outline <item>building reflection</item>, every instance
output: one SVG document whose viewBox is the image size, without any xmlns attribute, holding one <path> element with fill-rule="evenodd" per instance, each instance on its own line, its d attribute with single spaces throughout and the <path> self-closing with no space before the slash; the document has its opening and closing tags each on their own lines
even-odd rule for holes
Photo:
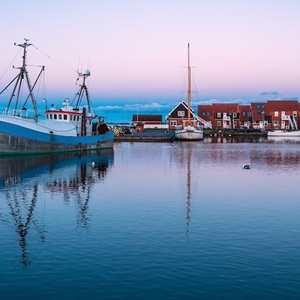
<svg viewBox="0 0 300 300">
<path fill-rule="evenodd" d="M 2 201 L 1 205 L 7 205 L 7 216 L 1 219 L 12 223 L 18 237 L 19 245 L 21 249 L 21 263 L 25 268 L 31 263 L 27 250 L 29 233 L 34 231 L 42 243 L 46 238 L 45 223 L 37 217 L 41 215 L 36 210 L 39 201 L 43 200 L 43 193 L 46 192 L 56 196 L 61 193 L 65 202 L 74 201 L 76 205 L 76 215 L 77 225 L 87 228 L 89 224 L 89 202 L 93 185 L 100 181 L 105 180 L 108 170 L 113 164 L 113 149 L 90 152 L 89 153 L 29 156 L 24 156 L 0 158 L 0 190 Z"/>
</svg>

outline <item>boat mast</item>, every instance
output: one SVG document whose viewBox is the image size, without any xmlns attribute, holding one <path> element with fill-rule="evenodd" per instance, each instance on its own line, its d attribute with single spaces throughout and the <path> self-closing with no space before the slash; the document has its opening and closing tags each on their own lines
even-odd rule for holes
<svg viewBox="0 0 300 300">
<path fill-rule="evenodd" d="M 7 106 L 7 110 L 8 110 L 11 104 L 12 100 L 15 95 L 15 91 L 17 90 L 17 94 L 15 106 L 15 111 L 17 108 L 21 92 L 22 80 L 25 78 L 29 92 L 28 100 L 29 96 L 31 99 L 34 111 L 34 119 L 37 123 L 38 113 L 38 111 L 35 98 L 34 97 L 33 92 L 33 88 L 31 85 L 27 69 L 26 70 L 27 48 L 33 44 L 27 43 L 29 40 L 24 38 L 25 42 L 26 43 L 20 44 L 15 44 L 15 45 L 23 48 L 23 57 L 22 55 L 23 62 L 22 67 L 16 69 L 20 69 L 20 72 L 18 76 L 17 75 L 17 80 Z M 22 109 L 25 109 L 23 105 Z"/>
<path fill-rule="evenodd" d="M 190 126 L 191 112 L 190 113 L 191 106 L 191 74 L 190 57 L 190 53 L 189 42 L 188 44 L 188 123 Z"/>
<path fill-rule="evenodd" d="M 80 87 L 80 89 L 77 94 L 78 97 L 76 105 L 76 108 L 79 108 L 80 104 L 82 100 L 83 95 L 85 94 L 87 100 L 88 112 L 89 114 L 91 111 L 90 99 L 87 87 L 85 83 L 86 78 L 90 76 L 90 71 L 88 70 L 86 70 L 85 73 L 78 73 L 79 76 L 83 78 L 83 82 Z"/>
</svg>

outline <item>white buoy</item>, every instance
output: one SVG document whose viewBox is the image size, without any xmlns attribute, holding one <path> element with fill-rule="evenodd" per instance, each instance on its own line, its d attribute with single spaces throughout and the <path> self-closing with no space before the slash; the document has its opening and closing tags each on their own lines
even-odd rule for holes
<svg viewBox="0 0 300 300">
<path fill-rule="evenodd" d="M 250 165 L 248 164 L 244 164 L 243 167 L 243 169 L 250 169 Z"/>
</svg>

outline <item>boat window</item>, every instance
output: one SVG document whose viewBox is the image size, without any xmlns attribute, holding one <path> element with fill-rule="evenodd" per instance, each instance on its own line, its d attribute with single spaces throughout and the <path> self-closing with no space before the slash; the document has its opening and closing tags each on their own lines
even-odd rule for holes
<svg viewBox="0 0 300 300">
<path fill-rule="evenodd" d="M 177 125 L 177 121 L 170 121 L 170 126 L 176 126 Z"/>
<path fill-rule="evenodd" d="M 220 118 L 221 117 L 221 113 L 217 113 L 217 117 Z"/>
<path fill-rule="evenodd" d="M 274 114 L 274 116 L 278 116 L 278 111 L 275 111 Z"/>
<path fill-rule="evenodd" d="M 70 115 L 70 121 L 72 121 L 73 117 L 74 116 Z"/>
<path fill-rule="evenodd" d="M 257 103 L 256 108 L 258 108 L 259 110 L 260 106 L 259 103 L 258 105 Z"/>
<path fill-rule="evenodd" d="M 69 119 L 67 117 L 69 116 L 65 115 L 64 116 L 64 120 L 65 120 Z"/>
<path fill-rule="evenodd" d="M 56 121 L 57 117 L 57 114 L 54 114 L 54 118 Z"/>
<path fill-rule="evenodd" d="M 59 120 L 62 120 L 62 115 L 60 113 L 58 116 Z"/>
<path fill-rule="evenodd" d="M 293 111 L 293 116 L 296 117 L 297 117 L 297 111 Z"/>
<path fill-rule="evenodd" d="M 52 114 L 49 115 L 50 119 L 52 119 Z"/>
<path fill-rule="evenodd" d="M 218 121 L 217 124 L 218 127 L 222 126 L 221 125 L 221 121 Z"/>
<path fill-rule="evenodd" d="M 79 116 L 77 116 L 77 121 L 79 121 Z"/>
</svg>

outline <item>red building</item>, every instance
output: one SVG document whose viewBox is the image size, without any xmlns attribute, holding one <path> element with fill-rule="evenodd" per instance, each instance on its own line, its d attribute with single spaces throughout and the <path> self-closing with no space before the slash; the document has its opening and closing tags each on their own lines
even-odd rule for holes
<svg viewBox="0 0 300 300">
<path fill-rule="evenodd" d="M 132 124 L 134 124 L 135 128 L 137 131 L 141 131 L 144 129 L 144 125 L 161 125 L 162 123 L 162 115 L 140 115 L 134 114 L 132 118 Z"/>
<path fill-rule="evenodd" d="M 296 101 L 273 100 L 269 100 L 267 103 L 267 111 L 270 116 L 271 122 L 271 127 L 275 129 L 283 129 L 298 130 L 299 126 L 300 126 L 299 117 L 299 112 L 300 104 Z"/>
<path fill-rule="evenodd" d="M 300 116 L 299 118 L 300 104 L 295 100 L 270 100 L 266 102 L 256 102 L 249 105 L 242 105 L 230 103 L 214 103 L 211 105 L 198 105 L 198 115 L 205 120 L 211 123 L 213 128 L 227 129 L 242 128 L 248 128 L 264 130 L 265 129 L 276 129 L 297 130 L 300 126 Z"/>
<path fill-rule="evenodd" d="M 238 104 L 224 103 L 214 103 L 211 105 L 198 105 L 198 115 L 205 120 L 211 123 L 213 128 L 227 129 L 240 128 L 240 117 L 239 106 Z"/>
</svg>

